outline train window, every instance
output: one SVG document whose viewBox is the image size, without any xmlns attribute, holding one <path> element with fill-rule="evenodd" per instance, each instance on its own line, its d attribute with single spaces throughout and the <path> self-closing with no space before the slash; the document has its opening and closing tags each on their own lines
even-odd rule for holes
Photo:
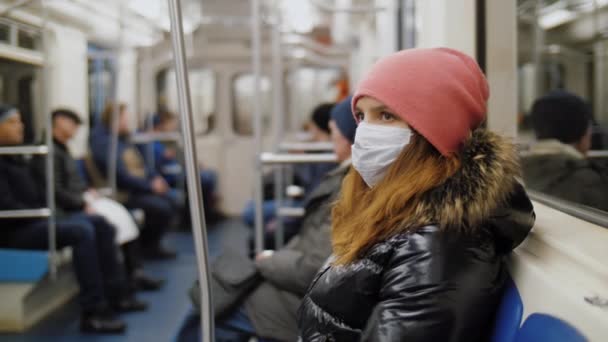
<svg viewBox="0 0 608 342">
<path fill-rule="evenodd" d="M 213 129 L 215 124 L 216 102 L 216 82 L 215 75 L 211 70 L 203 68 L 189 70 L 189 77 L 193 116 L 194 114 L 195 134 L 200 135 L 210 133 Z M 165 71 L 161 71 L 157 76 L 157 80 L 162 81 L 162 84 L 157 84 L 159 99 L 159 104 L 164 105 L 170 110 L 177 111 L 179 107 L 177 91 L 176 77 L 173 68 Z"/>
<path fill-rule="evenodd" d="M 37 49 L 38 45 L 38 37 L 37 35 L 30 32 L 19 30 L 18 33 L 18 46 L 22 48 L 33 50 Z"/>
<path fill-rule="evenodd" d="M 323 68 L 303 67 L 290 72 L 287 76 L 288 105 L 291 122 L 289 126 L 296 130 L 301 127 L 310 120 L 311 113 L 315 106 L 323 102 L 335 102 L 339 94 L 335 83 L 339 81 L 343 74 L 341 70 L 337 68 Z"/>
<path fill-rule="evenodd" d="M 2 23 L 0 23 L 0 42 L 7 43 L 9 43 L 10 39 L 10 29 L 9 25 Z"/>
<path fill-rule="evenodd" d="M 601 30 L 592 24 L 594 17 L 588 13 L 594 10 L 593 1 L 579 1 L 580 5 L 563 7 L 546 1 L 536 8 L 535 2 L 521 2 L 518 14 L 519 109 L 520 115 L 519 139 L 526 148 L 522 155 L 522 163 L 526 185 L 530 189 L 581 205 L 608 212 L 608 99 L 605 95 L 608 84 L 608 53 L 608 43 L 603 39 Z M 595 27 L 584 34 L 575 33 L 580 26 Z"/>
<path fill-rule="evenodd" d="M 233 88 L 233 126 L 236 133 L 240 135 L 253 135 L 253 116 L 252 103 L 254 100 L 254 78 L 252 74 L 240 74 L 233 79 L 232 90 Z M 260 100 L 262 108 L 262 127 L 265 133 L 270 128 L 271 122 L 272 87 L 270 79 L 266 76 L 262 76 L 260 81 L 261 87 L 261 95 Z"/>
</svg>

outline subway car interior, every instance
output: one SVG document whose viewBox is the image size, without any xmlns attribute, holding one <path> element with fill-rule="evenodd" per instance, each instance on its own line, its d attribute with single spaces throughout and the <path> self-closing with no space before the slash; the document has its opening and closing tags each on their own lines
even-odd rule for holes
<svg viewBox="0 0 608 342">
<path fill-rule="evenodd" d="M 0 0 L 0 341 L 494 341 L 608 341 L 608 0 Z"/>
</svg>

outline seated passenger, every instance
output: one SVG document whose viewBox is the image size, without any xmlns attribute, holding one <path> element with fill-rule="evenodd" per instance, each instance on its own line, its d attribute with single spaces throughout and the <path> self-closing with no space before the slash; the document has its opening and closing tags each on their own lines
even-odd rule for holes
<svg viewBox="0 0 608 342">
<path fill-rule="evenodd" d="M 310 193 L 319 183 L 325 174 L 338 166 L 334 163 L 312 163 L 310 164 L 298 164 L 294 169 L 294 178 L 304 189 L 305 193 Z M 313 111 L 310 121 L 307 125 L 307 130 L 311 136 L 311 142 L 329 142 L 331 138 L 329 129 L 330 113 L 335 104 L 325 103 L 317 106 Z M 263 206 L 263 222 L 267 224 L 275 219 L 276 203 L 273 199 L 265 199 Z M 243 212 L 242 217 L 245 223 L 251 227 L 255 226 L 255 201 L 250 201 L 246 206 Z M 301 206 L 301 201 L 287 201 L 282 205 L 289 206 Z M 271 193 L 274 198 L 274 186 L 270 184 Z M 274 177 L 270 177 L 270 182 L 274 184 Z M 272 229 L 267 229 L 269 234 L 272 235 Z"/>
<path fill-rule="evenodd" d="M 241 341 L 252 335 L 279 341 L 295 341 L 297 337 L 296 312 L 302 297 L 317 271 L 331 253 L 330 234 L 331 223 L 330 214 L 332 204 L 338 196 L 343 179 L 350 167 L 351 147 L 355 137 L 356 124 L 350 111 L 350 98 L 337 105 L 332 112 L 331 133 L 335 151 L 341 164 L 325 176 L 319 185 L 310 195 L 306 204 L 306 213 L 303 219 L 300 233 L 283 248 L 275 252 L 269 251 L 263 252 L 256 257 L 256 266 L 263 280 L 259 286 L 244 299 L 241 307 L 217 322 L 216 333 L 216 341 Z"/>
<path fill-rule="evenodd" d="M 145 160 L 148 162 L 153 162 L 155 170 L 164 178 L 171 187 L 177 187 L 180 179 L 185 182 L 183 168 L 180 164 L 177 158 L 177 151 L 173 148 L 165 146 L 162 142 L 156 141 L 152 143 L 154 161 Z M 201 187 L 203 191 L 203 202 L 205 210 L 205 215 L 208 222 L 212 223 L 223 217 L 218 208 L 217 197 L 217 175 L 214 171 L 201 167 L 200 176 Z M 154 124 L 153 131 L 163 133 L 174 132 L 178 132 L 178 121 L 176 115 L 167 111 L 163 111 L 156 115 L 153 120 Z M 144 158 L 149 158 L 148 154 L 143 151 Z M 145 149 L 149 146 L 141 146 Z"/>
<path fill-rule="evenodd" d="M 162 239 L 169 227 L 175 212 L 178 208 L 170 188 L 164 179 L 153 170 L 147 168 L 139 151 L 128 139 L 130 131 L 128 123 L 128 114 L 126 105 L 120 104 L 118 112 L 118 131 L 119 137 L 118 142 L 116 168 L 116 179 L 118 190 L 124 193 L 126 208 L 142 209 L 145 214 L 145 223 L 140 237 L 144 251 L 152 259 L 166 259 L 175 258 L 175 252 L 168 250 L 162 246 Z M 107 177 L 109 154 L 112 139 L 111 129 L 114 105 L 108 104 L 102 114 L 101 121 L 94 127 L 90 137 L 90 146 L 93 159 L 98 169 Z"/>
<path fill-rule="evenodd" d="M 120 312 L 138 311 L 145 309 L 145 304 L 135 300 L 130 293 L 119 261 L 115 243 L 114 229 L 107 224 L 93 224 L 98 223 L 80 215 L 57 220 L 56 225 L 56 239 L 58 248 L 71 247 L 73 265 L 80 288 L 79 299 L 81 310 L 80 330 L 84 332 L 97 333 L 122 333 L 126 327 L 125 323 L 113 315 L 113 311 Z M 18 210 L 46 207 L 46 194 L 44 180 L 38 177 L 32 165 L 22 156 L 0 156 L 0 210 Z M 0 246 L 6 248 L 48 250 L 48 219 L 20 218 L 18 219 L 0 219 Z M 0 105 L 0 146 L 15 146 L 23 143 L 23 126 L 19 111 L 13 107 Z"/>
<path fill-rule="evenodd" d="M 134 288 L 142 290 L 158 290 L 164 281 L 154 279 L 144 274 L 142 266 L 138 236 L 139 231 L 135 222 L 126 209 L 120 204 L 108 198 L 103 198 L 94 190 L 88 190 L 86 185 L 79 173 L 77 163 L 70 154 L 67 144 L 76 134 L 82 122 L 76 113 L 67 109 L 59 109 L 52 112 L 53 126 L 54 156 L 55 176 L 56 182 L 55 187 L 57 208 L 67 213 L 72 214 L 85 211 L 89 216 L 101 216 L 110 223 L 117 232 L 116 236 L 117 242 L 122 248 L 127 272 Z M 43 178 L 45 171 L 44 158 L 38 158 L 40 164 L 37 168 Z M 97 217 L 95 221 L 104 221 Z"/>
<path fill-rule="evenodd" d="M 585 157 L 591 146 L 591 124 L 592 120 L 591 109 L 579 96 L 563 91 L 554 91 L 536 100 L 532 108 L 531 115 L 535 132 L 538 142 L 531 146 L 530 154 L 522 158 L 522 163 L 526 185 L 531 189 L 551 195 L 577 203 L 608 211 L 608 171 Z"/>
<path fill-rule="evenodd" d="M 322 268 L 304 298 L 298 314 L 299 333 L 303 341 L 316 341 L 320 336 L 333 341 L 487 341 L 507 273 L 502 257 L 525 238 L 534 221 L 533 207 L 516 178 L 519 172 L 516 148 L 505 139 L 480 127 L 486 116 L 486 103 L 489 93 L 486 79 L 473 59 L 455 50 L 443 48 L 405 50 L 380 59 L 358 85 L 352 104 L 353 112 L 359 123 L 352 151 L 352 167 L 343 184 L 341 194 L 332 211 L 332 237 L 333 255 Z"/>
</svg>

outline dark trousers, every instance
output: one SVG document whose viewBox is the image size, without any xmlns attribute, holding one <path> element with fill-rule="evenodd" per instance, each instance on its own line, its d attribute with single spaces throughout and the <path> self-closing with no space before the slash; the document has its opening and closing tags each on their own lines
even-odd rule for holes
<svg viewBox="0 0 608 342">
<path fill-rule="evenodd" d="M 114 241 L 115 235 L 114 229 L 102 217 L 77 214 L 56 222 L 56 239 L 58 249 L 68 246 L 72 247 L 72 262 L 80 288 L 79 300 L 84 312 L 91 312 L 107 304 L 106 300 L 116 298 L 123 295 L 126 288 L 124 273 L 118 259 L 117 248 Z M 8 246 L 12 248 L 41 250 L 48 249 L 48 223 L 45 219 L 29 224 L 17 230 L 11 237 Z"/>
<path fill-rule="evenodd" d="M 174 203 L 168 197 L 151 194 L 132 194 L 126 204 L 127 208 L 142 209 L 145 214 L 145 221 L 144 226 L 140 234 L 141 243 L 143 248 L 155 247 L 159 246 L 162 238 L 167 231 L 174 214 L 177 209 Z"/>
</svg>

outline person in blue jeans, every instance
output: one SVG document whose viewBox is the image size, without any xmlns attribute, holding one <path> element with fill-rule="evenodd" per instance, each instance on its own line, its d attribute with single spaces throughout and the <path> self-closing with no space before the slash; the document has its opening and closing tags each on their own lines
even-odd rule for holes
<svg viewBox="0 0 608 342">
<path fill-rule="evenodd" d="M 148 167 L 152 168 L 165 179 L 165 180 L 173 189 L 185 183 L 184 174 L 182 165 L 178 159 L 178 155 L 176 149 L 168 146 L 159 141 L 155 141 L 150 145 L 141 145 L 141 152 L 145 159 Z M 200 166 L 201 170 L 199 174 L 201 186 L 203 193 L 203 201 L 206 217 L 209 222 L 217 221 L 223 217 L 218 207 L 217 181 L 217 172 Z M 153 132 L 165 133 L 169 133 L 178 131 L 178 124 L 177 115 L 168 111 L 164 110 L 153 116 Z M 151 156 L 148 148 L 152 148 L 153 152 Z"/>
<path fill-rule="evenodd" d="M 100 172 L 107 177 L 109 157 L 108 153 L 111 141 L 112 116 L 116 108 L 118 112 L 118 151 L 116 165 L 116 180 L 119 194 L 127 208 L 142 209 L 145 214 L 145 223 L 140 236 L 143 250 L 146 256 L 153 259 L 171 259 L 177 257 L 175 252 L 163 247 L 162 240 L 170 225 L 175 213 L 181 209 L 175 192 L 155 170 L 147 167 L 141 154 L 137 147 L 128 140 L 130 130 L 128 122 L 128 110 L 125 104 L 116 105 L 109 103 L 102 114 L 101 121 L 93 128 L 90 138 L 90 146 L 93 159 Z"/>
<path fill-rule="evenodd" d="M 114 229 L 99 217 L 90 217 L 84 214 L 78 214 L 59 219 L 56 224 L 56 239 L 58 248 L 72 247 L 72 262 L 80 288 L 79 299 L 81 310 L 80 329 L 86 333 L 122 333 L 126 328 L 126 324 L 114 316 L 115 312 L 137 311 L 146 308 L 144 304 L 135 300 L 129 292 L 124 270 L 118 259 L 118 251 L 115 244 Z M 31 163 L 21 156 L 0 156 L 0 210 L 17 210 L 46 207 L 44 180 L 37 176 Z M 19 218 L 17 219 L 0 219 L 0 246 L 6 248 L 44 250 L 48 249 L 48 223 L 47 219 L 31 218 Z M 23 127 L 18 110 L 9 106 L 0 105 L 0 146 L 11 146 L 23 144 Z"/>
</svg>

